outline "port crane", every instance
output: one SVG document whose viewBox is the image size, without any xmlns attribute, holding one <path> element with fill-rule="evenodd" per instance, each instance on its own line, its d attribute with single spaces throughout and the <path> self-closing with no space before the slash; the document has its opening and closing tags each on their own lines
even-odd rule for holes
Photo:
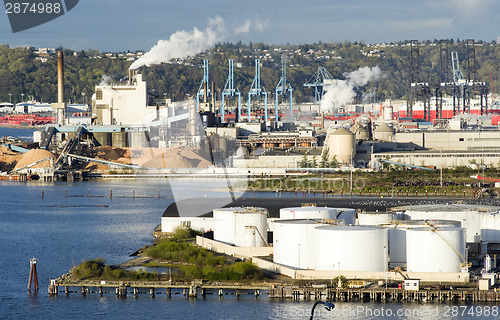
<svg viewBox="0 0 500 320">
<path fill-rule="evenodd" d="M 255 59 L 255 76 L 252 84 L 248 94 L 248 108 L 247 106 L 248 120 L 250 123 L 251 119 L 251 96 L 258 96 L 256 97 L 264 96 L 265 120 L 266 124 L 268 120 L 268 112 L 267 99 L 268 95 L 265 87 L 261 84 L 260 69 L 260 59 Z"/>
<path fill-rule="evenodd" d="M 335 80 L 331 74 L 323 67 L 319 67 L 317 71 L 304 85 L 304 87 L 314 87 L 315 93 L 315 104 L 318 104 L 321 100 L 325 92 L 324 87 L 329 84 L 332 84 Z"/>
<path fill-rule="evenodd" d="M 238 121 L 241 117 L 241 94 L 238 88 L 234 86 L 234 60 L 230 58 L 228 62 L 229 66 L 228 78 L 225 85 L 224 89 L 222 93 L 221 104 L 221 120 L 224 124 L 225 120 L 225 97 L 231 97 L 238 96 L 238 106 L 237 104 L 238 112 Z"/>
<path fill-rule="evenodd" d="M 293 122 L 293 118 L 292 95 L 293 89 L 290 83 L 287 81 L 286 76 L 286 59 L 282 57 L 281 62 L 281 70 L 282 72 L 280 80 L 276 87 L 275 94 L 275 113 L 276 121 L 280 120 L 278 114 L 279 96 L 284 96 L 288 92 L 289 96 L 290 118 Z"/>
<path fill-rule="evenodd" d="M 206 105 L 207 101 L 206 100 L 209 96 L 214 98 L 213 100 L 215 101 L 215 92 L 213 92 L 209 88 L 209 60 L 205 59 L 203 61 L 204 66 L 203 64 L 204 74 L 200 86 L 196 95 L 196 111 L 199 112 L 200 110 L 200 97 L 204 97 L 204 102 Z"/>
</svg>

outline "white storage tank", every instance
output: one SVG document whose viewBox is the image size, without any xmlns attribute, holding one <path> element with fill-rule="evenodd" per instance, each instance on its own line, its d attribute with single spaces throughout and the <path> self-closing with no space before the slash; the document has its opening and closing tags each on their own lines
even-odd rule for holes
<svg viewBox="0 0 500 320">
<path fill-rule="evenodd" d="M 374 226 L 382 224 L 389 223 L 394 220 L 397 220 L 397 213 L 393 212 L 362 212 L 358 213 L 358 224 L 361 225 L 370 225 Z"/>
<path fill-rule="evenodd" d="M 322 226 L 316 228 L 316 270 L 323 270 L 348 271 L 371 271 L 378 272 L 387 271 L 388 253 L 388 239 L 387 230 L 373 226 Z"/>
<path fill-rule="evenodd" d="M 463 228 L 449 227 L 432 228 L 432 227 L 416 228 L 406 230 L 407 272 L 451 272 L 455 273 L 461 271 L 461 265 L 465 256 L 465 233 Z"/>
<path fill-rule="evenodd" d="M 335 219 L 338 211 L 334 208 L 322 207 L 291 207 L 289 208 L 284 208 L 280 209 L 280 219 Z"/>
<path fill-rule="evenodd" d="M 340 128 L 332 132 L 329 130 L 324 146 L 328 152 L 329 159 L 336 159 L 340 163 L 351 163 L 352 159 L 354 158 L 356 149 L 355 146 L 355 135 L 350 131 L 344 128 Z"/>
<path fill-rule="evenodd" d="M 389 254 L 389 267 L 392 268 L 405 265 L 407 261 L 406 242 L 406 233 L 408 229 L 416 228 L 420 228 L 431 225 L 435 227 L 454 227 L 461 228 L 461 223 L 456 221 L 434 220 L 430 221 L 420 220 L 396 220 L 389 223 L 380 225 L 382 227 L 387 228 L 388 232 Z"/>
<path fill-rule="evenodd" d="M 315 255 L 316 251 L 315 238 L 315 228 L 324 225 L 320 220 L 298 219 L 292 220 L 274 220 L 274 226 L 273 239 L 274 243 L 273 254 L 273 261 L 286 266 L 303 269 L 315 269 Z"/>
<path fill-rule="evenodd" d="M 340 220 L 344 221 L 344 225 L 355 224 L 355 209 L 351 208 L 341 208 L 319 207 L 292 207 L 290 208 L 284 208 L 280 209 L 280 219 L 315 219 L 336 220 Z"/>
<path fill-rule="evenodd" d="M 497 211 L 496 213 L 487 213 L 481 214 L 481 240 L 492 243 L 500 243 L 500 215 Z"/>
<path fill-rule="evenodd" d="M 373 134 L 373 138 L 376 140 L 383 141 L 392 141 L 394 133 L 393 129 L 387 124 L 387 123 L 383 122 L 374 130 Z"/>
<path fill-rule="evenodd" d="M 393 208 L 390 210 L 403 212 L 406 218 L 413 220 L 427 220 L 431 219 L 442 220 L 449 220 L 460 221 L 462 226 L 466 232 L 466 242 L 471 243 L 479 243 L 481 240 L 481 218 L 483 213 L 491 213 L 498 212 L 500 208 L 492 206 L 483 206 L 463 204 L 438 204 L 436 205 L 424 205 L 408 206 Z"/>
<path fill-rule="evenodd" d="M 393 107 L 391 106 L 386 106 L 384 109 L 383 120 L 388 121 L 392 121 L 393 119 Z"/>
<path fill-rule="evenodd" d="M 232 208 L 222 208 L 213 210 L 214 226 L 214 240 L 215 240 L 238 246 L 247 247 L 261 247 L 266 246 L 265 240 L 267 237 L 267 219 L 268 213 L 267 209 L 255 207 L 236 207 Z"/>
</svg>

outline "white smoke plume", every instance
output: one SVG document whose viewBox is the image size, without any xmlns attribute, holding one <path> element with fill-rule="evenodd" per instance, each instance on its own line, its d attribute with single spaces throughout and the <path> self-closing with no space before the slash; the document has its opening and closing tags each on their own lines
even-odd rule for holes
<svg viewBox="0 0 500 320">
<path fill-rule="evenodd" d="M 208 27 L 204 30 L 200 30 L 196 27 L 190 32 L 182 30 L 178 31 L 171 35 L 169 40 L 159 40 L 157 44 L 149 51 L 131 65 L 129 69 L 137 69 L 143 66 L 149 66 L 167 62 L 173 59 L 180 59 L 195 55 L 209 49 L 222 39 L 225 31 L 225 24 L 221 17 L 217 16 L 213 19 L 210 19 Z"/>
<path fill-rule="evenodd" d="M 257 31 L 261 32 L 265 30 L 267 26 L 267 21 L 263 21 L 258 17 L 256 17 L 253 21 L 250 19 L 245 20 L 243 24 L 239 26 L 234 29 L 234 33 L 237 35 L 244 33 L 248 33 L 253 29 L 257 30 Z"/>
<path fill-rule="evenodd" d="M 372 69 L 368 67 L 364 67 L 345 75 L 347 80 L 336 80 L 335 82 L 324 87 L 326 92 L 323 96 L 320 103 L 321 111 L 333 113 L 337 111 L 339 107 L 344 106 L 352 102 L 356 96 L 355 88 L 365 86 L 369 82 L 377 79 L 383 75 L 381 69 L 377 66 Z"/>
</svg>

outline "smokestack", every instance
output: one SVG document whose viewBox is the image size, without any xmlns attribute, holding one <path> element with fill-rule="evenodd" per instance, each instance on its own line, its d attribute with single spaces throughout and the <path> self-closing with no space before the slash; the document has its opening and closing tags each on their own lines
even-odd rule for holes
<svg viewBox="0 0 500 320">
<path fill-rule="evenodd" d="M 205 105 L 207 103 L 208 95 L 208 84 L 205 80 L 204 85 L 204 101 Z"/>
<path fill-rule="evenodd" d="M 321 112 L 321 129 L 324 129 L 325 117 L 325 116 L 324 112 Z"/>
<path fill-rule="evenodd" d="M 59 51 L 57 55 L 58 67 L 58 103 L 64 103 L 64 63 L 63 52 Z"/>
<path fill-rule="evenodd" d="M 64 65 L 63 52 L 57 52 L 58 70 L 58 92 L 57 103 L 52 103 L 51 107 L 57 115 L 57 123 L 60 125 L 64 125 L 65 117 L 65 110 L 66 106 L 64 102 Z"/>
<path fill-rule="evenodd" d="M 128 71 L 128 85 L 131 85 L 131 75 L 132 71 L 130 68 Z"/>
</svg>

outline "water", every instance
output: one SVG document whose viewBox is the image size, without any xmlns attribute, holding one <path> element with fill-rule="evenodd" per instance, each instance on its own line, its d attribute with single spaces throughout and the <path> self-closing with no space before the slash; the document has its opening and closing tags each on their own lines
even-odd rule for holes
<svg viewBox="0 0 500 320">
<path fill-rule="evenodd" d="M 263 294 L 258 301 L 251 295 L 242 295 L 238 300 L 233 296 L 225 296 L 221 299 L 214 295 L 208 295 L 206 299 L 188 299 L 180 295 L 173 295 L 171 299 L 162 294 L 154 298 L 144 295 L 120 298 L 110 294 L 100 297 L 97 293 L 84 296 L 75 293 L 50 297 L 47 292 L 49 279 L 58 277 L 85 259 L 102 257 L 111 265 L 129 260 L 129 255 L 142 247 L 151 243 L 153 230 L 159 224 L 162 213 L 173 200 L 171 191 L 165 180 L 107 180 L 74 183 L 0 182 L 0 243 L 3 247 L 0 262 L 0 319 L 72 319 L 105 318 L 114 319 L 133 318 L 192 319 L 199 318 L 214 319 L 308 319 L 313 302 L 271 301 Z M 372 303 L 340 303 L 330 312 L 318 307 L 314 319 L 371 319 L 381 317 L 388 319 L 431 319 L 451 317 L 458 319 L 498 319 L 498 306 L 489 305 Z M 29 270 L 29 260 L 36 256 L 40 288 L 39 294 L 31 295 L 27 292 Z M 211 182 L 192 180 L 178 183 L 185 187 L 184 196 L 203 196 Z M 207 196 L 218 196 L 217 190 L 207 190 Z M 274 197 L 275 193 L 264 193 L 260 195 Z M 113 198 L 109 198 L 109 189 L 113 189 Z M 160 190 L 161 198 L 155 198 Z M 136 198 L 131 198 L 134 189 Z M 152 198 L 139 198 L 145 195 Z M 88 197 L 89 188 L 92 197 Z"/>
</svg>

